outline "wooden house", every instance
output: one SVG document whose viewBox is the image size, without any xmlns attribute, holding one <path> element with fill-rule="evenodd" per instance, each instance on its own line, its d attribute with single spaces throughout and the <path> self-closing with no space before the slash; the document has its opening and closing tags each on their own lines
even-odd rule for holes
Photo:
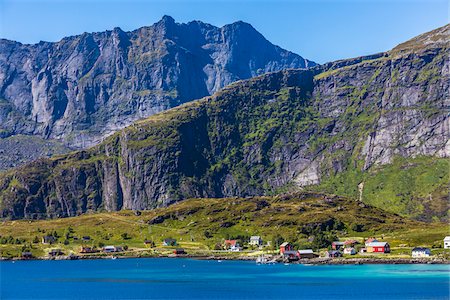
<svg viewBox="0 0 450 300">
<path fill-rule="evenodd" d="M 332 243 L 332 249 L 335 250 L 339 250 L 345 246 L 345 242 L 335 241 L 333 242 Z"/>
<path fill-rule="evenodd" d="M 176 239 L 168 238 L 167 238 L 163 240 L 163 245 L 166 246 L 176 246 L 177 244 L 177 243 Z"/>
<path fill-rule="evenodd" d="M 280 245 L 280 254 L 284 254 L 287 251 L 294 251 L 292 244 L 289 243 L 289 242 L 285 242 Z"/>
<path fill-rule="evenodd" d="M 416 247 L 412 249 L 412 257 L 427 257 L 431 256 L 431 250 L 429 248 L 421 247 Z"/>
<path fill-rule="evenodd" d="M 312 249 L 304 249 L 302 250 L 298 250 L 299 257 L 300 259 L 307 258 L 309 259 L 318 257 L 318 255 L 314 253 Z"/>
<path fill-rule="evenodd" d="M 370 242 L 372 243 L 367 243 L 365 244 L 367 251 L 367 253 L 390 253 L 390 247 L 389 243 L 385 242 Z"/>
<path fill-rule="evenodd" d="M 249 244 L 252 245 L 257 246 L 261 246 L 262 244 L 262 240 L 260 236 L 252 236 L 251 235 Z"/>
</svg>

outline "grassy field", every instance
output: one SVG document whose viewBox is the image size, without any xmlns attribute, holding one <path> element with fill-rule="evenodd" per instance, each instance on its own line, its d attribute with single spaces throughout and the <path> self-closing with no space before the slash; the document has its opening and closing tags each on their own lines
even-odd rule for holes
<svg viewBox="0 0 450 300">
<path fill-rule="evenodd" d="M 113 245 L 128 246 L 128 253 L 145 255 L 168 254 L 176 247 L 162 247 L 162 241 L 166 238 L 176 238 L 179 247 L 185 248 L 189 254 L 210 254 L 222 244 L 224 239 L 240 239 L 244 244 L 251 235 L 260 235 L 265 242 L 270 241 L 272 245 L 265 250 L 276 250 L 281 241 L 289 241 L 301 248 L 312 248 L 319 250 L 326 247 L 326 240 L 353 238 L 362 241 L 366 238 L 374 236 L 390 243 L 394 249 L 393 253 L 401 255 L 409 252 L 412 247 L 421 245 L 439 249 L 444 236 L 448 235 L 449 229 L 445 223 L 424 223 L 410 220 L 352 200 L 335 196 L 311 193 L 304 193 L 287 196 L 215 199 L 191 199 L 171 206 L 150 211 L 144 211 L 139 214 L 129 211 L 88 214 L 76 217 L 48 220 L 29 220 L 3 221 L 0 227 L 0 247 L 2 257 L 17 257 L 24 251 L 31 251 L 34 256 L 45 256 L 51 248 L 62 248 L 65 254 L 72 252 L 77 253 L 82 245 L 100 248 L 105 245 Z M 57 241 L 52 245 L 40 243 L 44 235 L 51 235 L 57 237 Z M 154 246 L 144 245 L 144 240 L 154 241 Z M 91 240 L 83 241 L 82 236 L 89 236 Z"/>
</svg>

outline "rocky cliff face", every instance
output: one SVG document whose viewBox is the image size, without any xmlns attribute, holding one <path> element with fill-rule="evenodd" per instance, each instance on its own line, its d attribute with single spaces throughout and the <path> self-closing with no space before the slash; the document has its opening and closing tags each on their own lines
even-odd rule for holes
<svg viewBox="0 0 450 300">
<path fill-rule="evenodd" d="M 119 27 L 111 31 L 84 34 L 63 39 L 55 43 L 43 42 L 33 45 L 26 45 L 6 40 L 0 40 L 0 137 L 16 134 L 31 134 L 53 139 L 59 139 L 71 147 L 85 147 L 93 145 L 105 137 L 137 120 L 189 101 L 209 95 L 232 82 L 269 72 L 290 68 L 306 68 L 316 64 L 271 44 L 249 24 L 238 22 L 219 28 L 197 21 L 179 25 L 171 17 L 165 16 L 162 20 L 150 27 L 144 27 L 131 32 L 124 32 Z"/>
<path fill-rule="evenodd" d="M 28 217 L 71 216 L 93 210 L 148 209 L 192 197 L 215 197 L 272 194 L 294 189 L 311 189 L 346 195 L 391 211 L 421 219 L 445 218 L 448 210 L 448 189 L 449 123 L 447 112 L 449 97 L 448 26 L 429 33 L 423 38 L 431 43 L 416 41 L 379 55 L 333 63 L 310 70 L 293 70 L 274 73 L 236 83 L 209 97 L 175 108 L 141 121 L 111 136 L 94 148 L 56 158 L 41 160 L 11 171 L 0 177 L 0 206 L 3 217 Z"/>
</svg>

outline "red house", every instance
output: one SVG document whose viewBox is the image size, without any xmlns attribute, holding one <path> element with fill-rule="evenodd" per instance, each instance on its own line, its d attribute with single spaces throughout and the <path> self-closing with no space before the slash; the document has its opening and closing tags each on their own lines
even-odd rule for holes
<svg viewBox="0 0 450 300">
<path fill-rule="evenodd" d="M 237 242 L 237 240 L 225 240 L 224 245 L 225 243 L 225 246 L 227 249 L 232 247 L 235 246 L 236 246 Z"/>
<path fill-rule="evenodd" d="M 286 242 L 285 242 L 280 245 L 280 254 L 284 254 L 287 251 L 294 251 L 293 247 L 290 243 Z"/>
<path fill-rule="evenodd" d="M 389 243 L 385 242 L 373 242 L 369 243 L 366 243 L 367 252 L 370 253 L 390 253 L 390 247 Z"/>
</svg>

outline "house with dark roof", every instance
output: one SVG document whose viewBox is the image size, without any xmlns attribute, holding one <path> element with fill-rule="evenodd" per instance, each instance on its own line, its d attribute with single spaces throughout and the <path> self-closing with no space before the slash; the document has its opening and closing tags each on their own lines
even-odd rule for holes
<svg viewBox="0 0 450 300">
<path fill-rule="evenodd" d="M 45 235 L 47 236 L 43 236 L 42 239 L 42 244 L 51 244 L 55 242 L 56 240 L 56 238 L 54 236 L 50 235 Z"/>
<path fill-rule="evenodd" d="M 318 257 L 318 255 L 314 253 L 312 249 L 301 249 L 303 250 L 298 250 L 299 258 L 301 259 L 306 258 L 311 259 L 309 258 L 314 258 Z"/>
<path fill-rule="evenodd" d="M 287 251 L 294 251 L 293 246 L 293 245 L 288 242 L 283 242 L 280 246 L 280 254 L 282 254 L 282 255 Z"/>
<path fill-rule="evenodd" d="M 412 249 L 412 257 L 427 257 L 431 256 L 431 250 L 429 248 L 421 247 L 416 247 Z"/>
<path fill-rule="evenodd" d="M 331 250 L 326 252 L 325 257 L 332 258 L 342 257 L 342 253 L 340 251 L 336 250 Z"/>
<path fill-rule="evenodd" d="M 176 239 L 168 238 L 167 238 L 163 240 L 163 245 L 166 246 L 176 246 L 177 244 L 177 243 Z"/>
<path fill-rule="evenodd" d="M 332 249 L 335 250 L 339 250 L 344 247 L 345 243 L 346 242 L 337 241 L 333 241 L 332 244 Z"/>
<path fill-rule="evenodd" d="M 262 244 L 262 238 L 259 236 L 251 236 L 250 239 L 249 243 L 250 245 L 261 246 Z"/>
</svg>

